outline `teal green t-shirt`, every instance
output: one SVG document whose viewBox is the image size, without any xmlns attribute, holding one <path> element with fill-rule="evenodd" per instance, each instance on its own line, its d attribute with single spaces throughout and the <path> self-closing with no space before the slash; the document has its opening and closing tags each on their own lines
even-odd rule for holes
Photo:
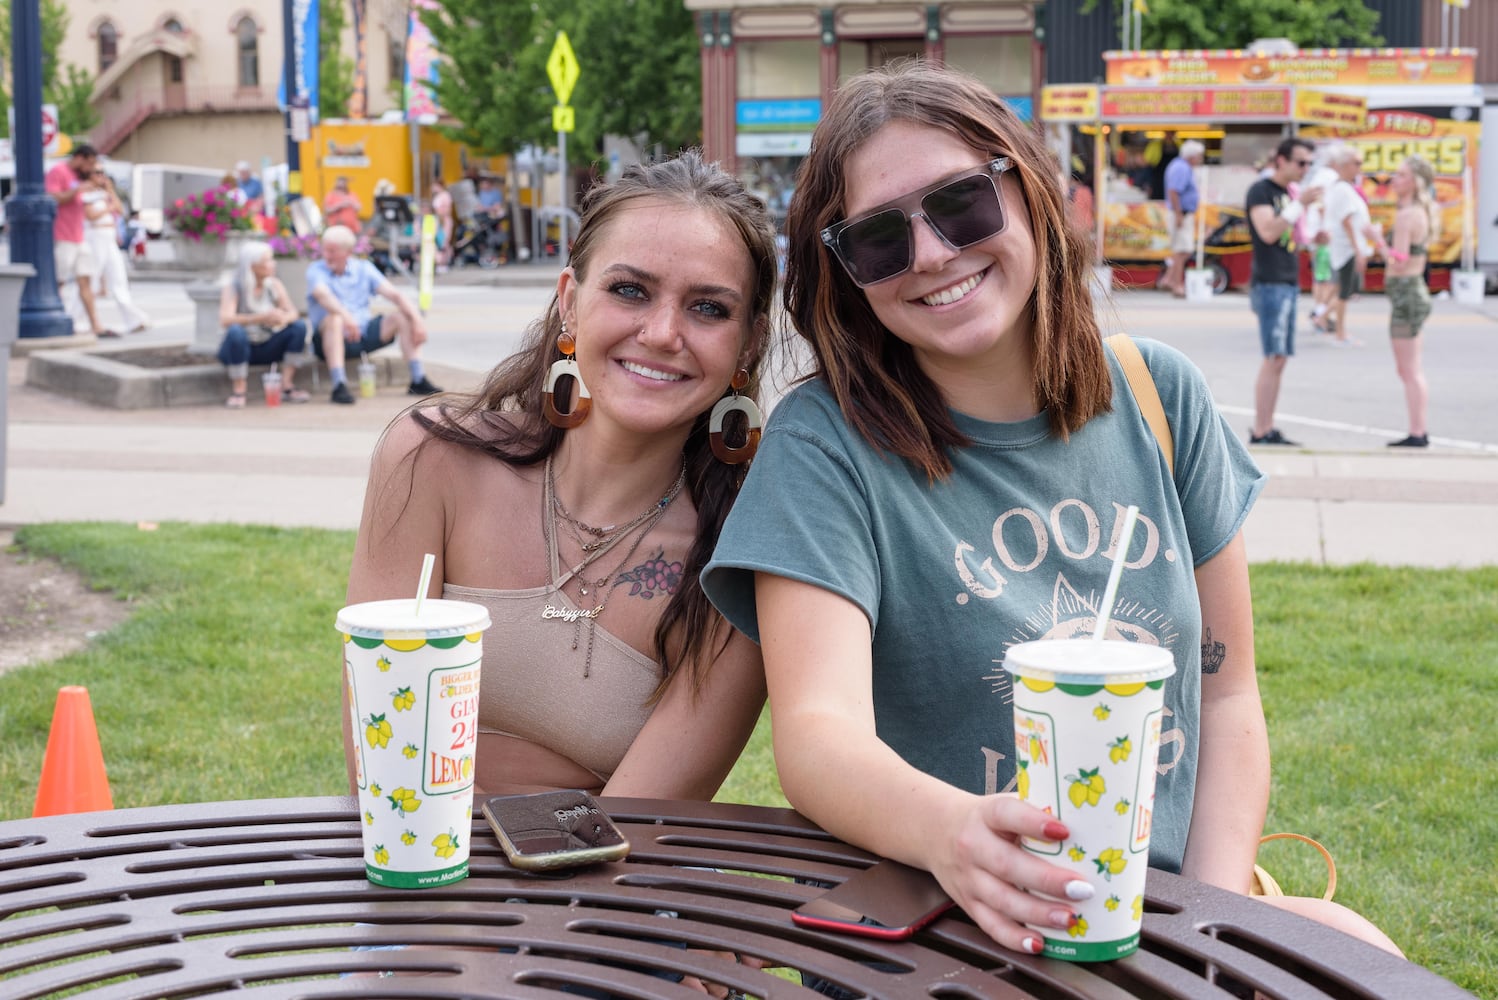
<svg viewBox="0 0 1498 1000">
<path fill-rule="evenodd" d="M 1117 596 L 1109 637 L 1166 646 L 1174 653 L 1177 672 L 1167 683 L 1150 864 L 1180 870 L 1196 781 L 1203 641 L 1194 569 L 1234 539 L 1265 479 L 1217 411 L 1201 374 L 1180 352 L 1144 339 L 1139 344 L 1159 391 L 1175 441 L 1174 480 L 1114 358 L 1112 410 L 1089 421 L 1065 443 L 1050 433 L 1045 414 L 1017 423 L 987 423 L 954 413 L 958 426 L 974 443 L 953 452 L 954 473 L 933 485 L 914 465 L 876 450 L 845 422 L 826 383 L 813 379 L 778 404 L 702 581 L 708 596 L 733 624 L 758 642 L 752 575 L 762 572 L 803 581 L 844 596 L 868 615 L 873 639 L 873 695 L 878 736 L 912 766 L 961 788 L 985 795 L 1014 789 L 1011 685 L 1001 663 L 1009 645 L 1040 638 L 1090 636 L 1127 506 L 1141 510 Z"/>
</svg>

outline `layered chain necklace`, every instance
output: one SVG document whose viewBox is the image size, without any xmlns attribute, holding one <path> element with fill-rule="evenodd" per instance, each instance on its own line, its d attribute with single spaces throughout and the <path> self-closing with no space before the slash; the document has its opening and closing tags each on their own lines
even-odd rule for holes
<svg viewBox="0 0 1498 1000">
<path fill-rule="evenodd" d="M 549 455 L 545 463 L 543 512 L 548 548 L 553 553 L 558 553 L 557 522 L 565 523 L 583 553 L 582 562 L 572 571 L 579 584 L 579 609 L 559 608 L 547 603 L 540 616 L 547 620 L 560 620 L 574 624 L 573 651 L 579 647 L 583 619 L 588 620 L 588 636 L 585 657 L 584 677 L 590 677 L 597 619 L 602 613 L 612 593 L 610 581 L 615 580 L 655 525 L 664 515 L 685 484 L 686 472 L 685 455 L 678 477 L 667 492 L 639 515 L 624 525 L 591 526 L 574 517 L 566 508 L 557 494 L 552 459 Z M 624 555 L 612 570 L 594 579 L 587 578 L 586 571 L 591 564 L 632 533 L 633 539 Z M 597 604 L 588 609 L 590 594 Z M 562 586 L 553 584 L 555 592 Z"/>
</svg>

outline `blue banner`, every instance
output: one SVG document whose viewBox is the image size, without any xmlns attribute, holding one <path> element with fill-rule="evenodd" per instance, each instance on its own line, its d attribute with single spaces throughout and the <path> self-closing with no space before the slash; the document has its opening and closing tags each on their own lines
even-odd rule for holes
<svg viewBox="0 0 1498 1000">
<path fill-rule="evenodd" d="M 792 99 L 788 100 L 741 100 L 736 103 L 736 123 L 739 131 L 812 131 L 821 118 L 821 101 L 816 99 Z"/>
<path fill-rule="evenodd" d="M 306 101 L 312 122 L 318 121 L 319 89 L 319 40 L 320 0 L 293 0 L 293 43 L 296 95 Z M 288 104 L 283 71 L 278 88 L 278 103 L 284 112 Z"/>
</svg>

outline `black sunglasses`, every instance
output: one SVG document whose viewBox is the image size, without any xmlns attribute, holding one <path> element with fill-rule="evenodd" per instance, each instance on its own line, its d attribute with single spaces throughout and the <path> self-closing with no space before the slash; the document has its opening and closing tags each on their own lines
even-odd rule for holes
<svg viewBox="0 0 1498 1000">
<path fill-rule="evenodd" d="M 920 216 L 949 248 L 958 251 L 1004 231 L 1006 218 L 995 178 L 1013 167 L 1013 160 L 1002 156 L 976 168 L 943 179 L 867 212 L 822 230 L 821 240 L 831 249 L 855 283 L 863 287 L 893 278 L 911 268 L 914 253 L 913 220 Z"/>
</svg>

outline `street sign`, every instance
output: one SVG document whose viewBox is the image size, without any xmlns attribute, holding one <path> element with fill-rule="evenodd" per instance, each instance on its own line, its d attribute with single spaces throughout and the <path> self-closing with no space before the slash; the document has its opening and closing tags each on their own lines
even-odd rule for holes
<svg viewBox="0 0 1498 1000">
<path fill-rule="evenodd" d="M 574 131 L 575 119 L 575 109 L 569 105 L 558 105 L 553 108 L 552 126 L 554 131 L 562 133 L 569 133 Z"/>
<path fill-rule="evenodd" d="M 56 105 L 50 104 L 44 104 L 41 109 L 41 142 L 45 155 L 56 155 L 55 145 L 58 134 L 58 113 Z"/>
<path fill-rule="evenodd" d="M 546 67 L 548 77 L 560 105 L 567 105 L 579 75 L 578 63 L 565 31 L 558 31 L 554 45 L 547 60 Z"/>
</svg>

